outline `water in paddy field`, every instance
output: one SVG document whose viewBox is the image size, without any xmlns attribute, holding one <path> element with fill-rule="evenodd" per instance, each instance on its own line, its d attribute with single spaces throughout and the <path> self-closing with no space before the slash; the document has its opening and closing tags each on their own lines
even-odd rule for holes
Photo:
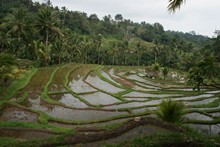
<svg viewBox="0 0 220 147">
<path fill-rule="evenodd" d="M 7 121 L 31 122 L 38 123 L 38 114 L 31 112 L 31 109 L 40 111 L 54 118 L 59 119 L 60 123 L 63 120 L 80 122 L 84 123 L 90 121 L 99 121 L 116 117 L 125 116 L 131 116 L 131 114 L 137 115 L 140 113 L 153 112 L 147 116 L 156 117 L 153 111 L 157 110 L 157 106 L 162 102 L 162 100 L 170 98 L 175 101 L 182 101 L 187 106 L 192 106 L 188 110 L 198 110 L 210 112 L 209 109 L 216 113 L 208 113 L 208 115 L 204 115 L 199 113 L 187 113 L 184 117 L 190 120 L 205 121 L 212 121 L 220 118 L 220 112 L 216 112 L 220 107 L 220 106 L 207 108 L 209 103 L 218 102 L 219 98 L 217 95 L 220 91 L 218 90 L 209 91 L 206 89 L 203 94 L 190 96 L 181 94 L 183 90 L 187 95 L 186 91 L 190 91 L 193 89 L 186 88 L 180 89 L 182 88 L 172 86 L 179 89 L 172 89 L 175 90 L 179 90 L 180 94 L 177 93 L 173 94 L 166 94 L 160 91 L 164 86 L 166 90 L 172 90 L 165 85 L 159 83 L 152 80 L 148 80 L 138 75 L 138 73 L 134 71 L 129 73 L 122 70 L 116 70 L 112 68 L 108 71 L 100 70 L 100 78 L 95 71 L 90 71 L 96 67 L 84 66 L 76 69 L 75 68 L 68 67 L 57 70 L 53 80 L 49 87 L 49 97 L 58 103 L 57 105 L 49 104 L 49 102 L 45 102 L 41 96 L 43 90 L 49 79 L 51 74 L 55 68 L 52 70 L 47 71 L 45 77 L 41 77 L 40 75 L 35 75 L 30 82 L 39 82 L 37 83 L 29 83 L 28 86 L 18 93 L 14 95 L 11 102 L 15 102 L 23 96 L 23 92 L 28 92 L 27 99 L 24 100 L 25 104 L 20 102 L 16 102 L 30 110 L 30 111 L 15 107 L 4 108 L 0 120 Z M 220 124 L 212 125 L 190 124 L 190 127 L 197 128 L 200 130 L 204 130 L 210 134 L 219 134 L 220 130 Z M 71 91 L 67 91 L 64 84 L 65 76 L 70 70 L 71 72 L 68 78 L 68 86 Z M 37 74 L 45 74 L 43 70 L 39 70 Z M 101 79 L 101 76 L 110 81 L 109 83 Z M 202 108 L 191 108 L 197 105 Z M 130 109 L 128 114 L 124 109 Z M 151 91 L 156 91 L 153 95 Z M 106 124 L 107 124 L 112 121 L 107 121 Z M 201 107 L 206 104 L 205 108 Z M 100 124 L 96 123 L 96 127 Z"/>
<path fill-rule="evenodd" d="M 116 85 L 123 86 L 121 84 L 113 80 L 110 76 L 110 74 L 109 76 L 106 72 L 102 71 L 101 72 L 102 76 L 104 77 L 110 81 L 116 84 Z"/>
<path fill-rule="evenodd" d="M 213 118 L 199 113 L 189 113 L 183 116 L 189 119 L 196 120 L 204 120 L 209 121 L 213 120 Z"/>
<path fill-rule="evenodd" d="M 81 101 L 77 98 L 75 97 L 71 94 L 64 94 L 59 101 L 60 102 L 67 106 L 69 106 L 75 108 L 87 108 L 88 107 L 85 103 Z"/>
<path fill-rule="evenodd" d="M 193 96 L 189 96 L 185 97 L 175 98 L 175 100 L 193 100 L 201 98 L 207 98 L 215 96 L 212 94 L 200 94 L 202 95 Z"/>
<path fill-rule="evenodd" d="M 113 117 L 115 116 L 126 115 L 129 113 L 125 112 L 111 111 L 93 110 L 76 110 L 60 106 L 47 104 L 43 104 L 39 98 L 38 99 L 32 100 L 31 103 L 31 109 L 43 111 L 43 112 L 52 117 L 59 119 L 77 121 L 88 121 L 97 120 L 101 120 Z"/>
<path fill-rule="evenodd" d="M 149 106 L 153 105 L 157 105 L 161 103 L 162 99 L 158 99 L 160 100 L 152 100 L 145 102 L 131 102 L 118 105 L 107 106 L 103 108 L 110 109 L 116 109 L 127 108 L 138 107 L 142 106 L 146 106 L 146 109 L 149 104 Z"/>
<path fill-rule="evenodd" d="M 80 78 L 77 80 L 73 79 L 69 84 L 69 86 L 73 92 L 78 93 L 83 93 L 92 92 L 96 92 L 97 90 L 86 83 L 84 82 L 82 78 Z"/>
<path fill-rule="evenodd" d="M 207 99 L 206 99 L 198 101 L 188 102 L 184 102 L 185 105 L 199 105 L 208 104 L 217 100 L 219 100 L 219 98 L 209 98 Z"/>
<path fill-rule="evenodd" d="M 97 92 L 90 94 L 84 94 L 79 96 L 81 97 L 87 101 L 91 104 L 96 105 L 107 105 L 122 102 L 116 98 L 113 97 L 113 96 L 106 94 L 102 92 Z"/>
<path fill-rule="evenodd" d="M 130 75 L 126 77 L 126 78 L 140 82 L 144 83 L 148 85 L 151 85 L 155 87 L 162 87 L 165 86 L 159 83 L 153 82 L 152 82 L 148 80 L 146 80 L 142 78 L 137 75 L 133 75 L 135 74 L 131 75 Z"/>
<path fill-rule="evenodd" d="M 179 94 L 151 94 L 147 93 L 135 92 L 131 92 L 122 96 L 126 97 L 130 97 L 128 98 L 133 97 L 139 97 L 154 98 L 164 98 L 173 97 L 182 96 Z"/>
<path fill-rule="evenodd" d="M 124 89 L 121 89 L 110 84 L 109 83 L 102 80 L 94 73 L 91 74 L 87 77 L 86 82 L 90 83 L 91 85 L 97 88 L 105 91 L 111 93 L 118 93 L 124 91 Z"/>
</svg>

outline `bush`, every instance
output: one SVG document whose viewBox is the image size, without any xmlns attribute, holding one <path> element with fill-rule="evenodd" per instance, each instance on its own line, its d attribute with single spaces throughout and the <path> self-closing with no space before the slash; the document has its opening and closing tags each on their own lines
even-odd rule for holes
<svg viewBox="0 0 220 147">
<path fill-rule="evenodd" d="M 167 77 L 169 70 L 169 69 L 165 67 L 161 69 L 163 70 L 162 71 L 164 79 Z"/>
<path fill-rule="evenodd" d="M 160 103 L 156 112 L 156 115 L 160 118 L 165 121 L 174 123 L 181 122 L 184 109 L 184 106 L 182 102 L 178 102 L 172 101 L 170 99 L 168 100 L 164 100 Z"/>
</svg>

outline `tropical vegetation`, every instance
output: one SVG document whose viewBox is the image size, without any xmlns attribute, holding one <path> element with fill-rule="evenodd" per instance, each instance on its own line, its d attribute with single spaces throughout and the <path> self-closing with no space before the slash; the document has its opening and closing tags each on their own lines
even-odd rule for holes
<svg viewBox="0 0 220 147">
<path fill-rule="evenodd" d="M 154 64 L 162 66 L 164 77 L 166 76 L 166 68 L 174 68 L 188 71 L 191 67 L 190 73 L 190 81 L 196 85 L 195 79 L 198 85 L 208 85 L 203 82 L 197 80 L 201 79 L 196 76 L 196 68 L 201 60 L 204 60 L 204 51 L 216 58 L 213 64 L 218 64 L 220 58 L 219 51 L 219 37 L 212 39 L 206 36 L 198 35 L 194 31 L 186 33 L 171 31 L 165 31 L 162 25 L 157 22 L 150 24 L 146 22 L 137 23 L 125 18 L 121 14 L 117 14 L 114 18 L 108 14 L 100 20 L 96 14 L 88 15 L 83 12 L 71 11 L 64 7 L 60 9 L 57 6 L 53 7 L 50 1 L 41 4 L 37 2 L 34 3 L 30 0 L 16 0 L 14 1 L 2 0 L 0 10 L 0 36 L 1 40 L 0 45 L 0 52 L 14 55 L 20 59 L 27 59 L 32 61 L 34 66 L 39 67 L 73 62 L 111 65 L 146 66 Z M 170 0 L 168 9 L 174 11 L 185 1 L 183 0 Z M 214 77 L 216 72 L 210 72 Z M 205 79 L 210 79 L 210 77 L 202 77 Z M 202 76 L 211 76 L 205 74 Z"/>
<path fill-rule="evenodd" d="M 170 122 L 173 123 L 181 122 L 183 114 L 184 114 L 184 106 L 182 102 L 177 102 L 173 101 L 170 99 L 166 100 L 164 100 L 160 103 L 156 112 L 156 115 L 164 121 Z"/>
</svg>

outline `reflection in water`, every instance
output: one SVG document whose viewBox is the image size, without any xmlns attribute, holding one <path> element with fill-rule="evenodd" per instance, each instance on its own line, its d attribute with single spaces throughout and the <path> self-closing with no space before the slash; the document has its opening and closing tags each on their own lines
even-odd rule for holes
<svg viewBox="0 0 220 147">
<path fill-rule="evenodd" d="M 135 92 L 131 92 L 129 93 L 124 95 L 124 97 L 142 97 L 151 98 L 149 97 L 156 98 L 164 98 L 171 97 L 182 96 L 179 94 L 151 94 L 147 93 Z"/>
<path fill-rule="evenodd" d="M 94 77 L 90 75 L 89 75 L 86 80 L 86 81 L 95 87 L 99 89 L 101 89 L 107 92 L 112 93 L 116 93 L 124 91 L 125 90 L 116 87 L 102 80 L 97 76 L 94 76 Z M 94 71 L 93 73 L 90 74 L 94 75 Z"/>
<path fill-rule="evenodd" d="M 82 121 L 97 120 L 101 120 L 109 118 L 116 116 L 128 114 L 127 112 L 121 112 L 113 111 L 115 112 L 110 111 L 86 110 L 75 110 L 67 108 L 65 108 L 61 106 L 49 105 L 45 105 L 41 104 L 41 100 L 39 99 L 37 99 L 32 101 L 32 105 L 31 108 L 35 110 L 40 110 L 44 112 L 50 116 L 56 118 L 65 120 Z"/>
<path fill-rule="evenodd" d="M 206 98 L 214 96 L 213 94 L 201 94 L 203 95 L 192 96 L 184 97 L 176 98 L 176 100 L 194 100 L 200 98 Z"/>
<path fill-rule="evenodd" d="M 110 81 L 116 84 L 117 85 L 121 86 L 122 85 L 112 79 L 108 74 L 103 71 L 101 71 L 102 76 L 109 80 Z"/>
<path fill-rule="evenodd" d="M 69 83 L 69 87 L 72 88 L 70 89 L 76 93 L 80 93 L 93 92 L 98 91 L 86 83 L 84 82 L 82 78 L 77 79 L 79 80 L 73 80 Z"/>
<path fill-rule="evenodd" d="M 153 100 L 145 102 L 134 102 L 126 103 L 118 105 L 108 106 L 107 106 L 103 108 L 109 109 L 113 109 L 126 108 L 138 107 L 142 106 L 146 106 L 147 108 L 147 105 L 157 105 L 161 103 L 162 99 L 158 99 L 160 100 Z"/>
<path fill-rule="evenodd" d="M 100 92 L 95 92 L 97 93 L 90 94 L 80 95 L 80 96 L 90 103 L 94 105 L 100 105 L 98 104 L 106 105 L 116 103 L 121 102 L 121 101 L 115 98 L 110 95 Z"/>
<path fill-rule="evenodd" d="M 134 74 L 132 75 L 127 76 L 128 79 L 134 80 L 139 82 L 143 82 L 149 85 L 155 86 L 158 87 L 162 87 L 163 85 L 159 83 L 149 81 L 142 78 L 137 75 Z"/>
<path fill-rule="evenodd" d="M 204 120 L 209 121 L 213 120 L 213 118 L 205 115 L 203 115 L 199 113 L 189 113 L 183 116 L 191 120 Z"/>
<path fill-rule="evenodd" d="M 220 98 L 207 98 L 209 99 L 205 99 L 200 101 L 188 102 L 184 102 L 184 104 L 189 105 L 201 105 L 210 103 L 215 101 L 219 99 Z"/>
<path fill-rule="evenodd" d="M 78 98 L 76 98 L 71 94 L 64 94 L 60 100 L 58 101 L 66 105 L 67 106 L 69 106 L 75 108 L 87 108 L 88 107 L 85 103 L 81 102 Z"/>
</svg>

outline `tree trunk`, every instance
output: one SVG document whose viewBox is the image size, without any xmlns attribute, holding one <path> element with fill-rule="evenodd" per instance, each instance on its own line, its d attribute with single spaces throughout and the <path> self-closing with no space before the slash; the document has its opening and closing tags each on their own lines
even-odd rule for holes
<svg viewBox="0 0 220 147">
<path fill-rule="evenodd" d="M 114 57 L 115 58 L 113 54 L 113 58 L 112 62 L 113 60 L 112 64 L 114 65 L 114 59 L 115 61 Z"/>
<path fill-rule="evenodd" d="M 47 28 L 46 35 L 46 47 L 48 45 L 48 41 L 49 33 Z"/>
</svg>

